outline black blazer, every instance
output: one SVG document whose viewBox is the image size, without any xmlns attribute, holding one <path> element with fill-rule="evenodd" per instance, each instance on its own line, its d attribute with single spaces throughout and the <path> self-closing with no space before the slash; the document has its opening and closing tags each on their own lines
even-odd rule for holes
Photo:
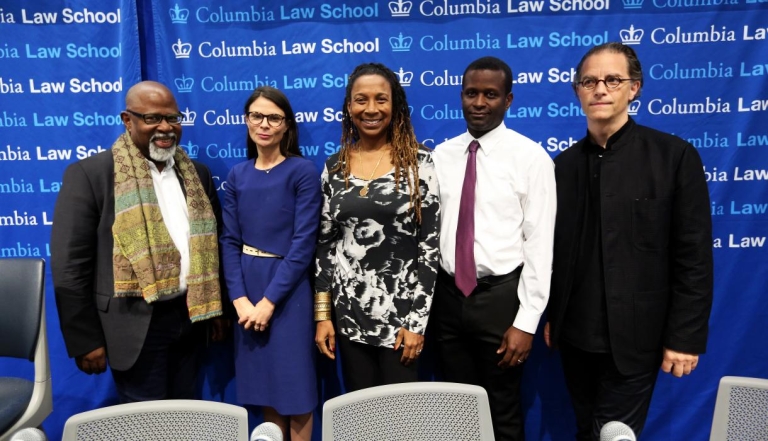
<svg viewBox="0 0 768 441">
<path fill-rule="evenodd" d="M 62 187 L 55 206 L 51 243 L 51 268 L 60 324 L 69 356 L 73 357 L 86 354 L 105 345 L 111 368 L 118 370 L 127 370 L 134 364 L 139 355 L 147 333 L 153 307 L 141 298 L 113 298 L 114 290 L 113 268 L 112 264 L 113 246 L 112 226 L 114 222 L 114 164 L 111 149 L 69 165 L 64 174 Z M 201 163 L 193 161 L 203 186 L 208 195 L 220 226 L 220 205 L 209 169 Z"/>
<path fill-rule="evenodd" d="M 701 160 L 694 147 L 680 138 L 638 125 L 630 120 L 627 129 L 604 155 L 601 167 L 601 231 L 607 310 L 607 319 L 611 350 L 618 368 L 625 375 L 659 367 L 663 347 L 679 351 L 698 354 L 705 353 L 713 287 L 713 267 L 711 221 L 709 195 Z M 557 207 L 551 292 L 548 309 L 552 342 L 557 342 L 573 284 L 575 264 L 580 255 L 579 242 L 583 221 L 588 180 L 587 157 L 584 149 L 586 137 L 556 157 Z"/>
</svg>

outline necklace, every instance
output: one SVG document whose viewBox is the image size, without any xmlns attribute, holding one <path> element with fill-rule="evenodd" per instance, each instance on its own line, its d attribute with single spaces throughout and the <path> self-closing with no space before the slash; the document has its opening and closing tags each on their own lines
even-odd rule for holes
<svg viewBox="0 0 768 441">
<path fill-rule="evenodd" d="M 361 197 L 366 197 L 369 191 L 369 185 L 377 169 L 381 162 L 383 157 L 386 152 L 386 149 L 381 149 L 383 150 L 375 166 L 368 179 L 359 193 Z M 360 148 L 358 146 L 358 157 L 360 164 L 361 170 L 362 172 L 362 156 L 360 152 Z"/>
<path fill-rule="evenodd" d="M 273 164 L 271 167 L 263 169 L 258 169 L 256 166 L 255 161 L 254 164 L 254 168 L 255 168 L 268 174 L 272 171 L 273 168 L 282 163 L 285 158 L 281 158 L 283 159 L 279 159 L 277 163 Z"/>
</svg>

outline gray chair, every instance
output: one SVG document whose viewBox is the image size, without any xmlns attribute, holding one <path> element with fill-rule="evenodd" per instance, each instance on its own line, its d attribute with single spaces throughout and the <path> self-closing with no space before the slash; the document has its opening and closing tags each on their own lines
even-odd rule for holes
<svg viewBox="0 0 768 441">
<path fill-rule="evenodd" d="M 98 409 L 74 415 L 67 420 L 64 427 L 62 441 L 147 441 L 174 440 L 183 441 L 200 440 L 223 441 L 243 441 L 248 439 L 248 415 L 245 408 L 225 403 L 197 400 L 159 400 L 117 405 Z"/>
<path fill-rule="evenodd" d="M 322 441 L 351 441 L 364 440 L 391 441 L 409 440 L 416 441 L 443 440 L 494 441 L 489 403 L 486 391 L 480 387 L 466 384 L 435 382 L 417 382 L 374 387 L 353 392 L 328 400 L 323 407 L 323 418 Z"/>
<path fill-rule="evenodd" d="M 41 259 L 5 258 L 0 260 L 0 337 L 0 356 L 24 359 L 34 362 L 34 381 L 12 377 L 0 377 L 0 441 L 6 441 L 18 430 L 30 427 L 38 427 L 52 411 L 52 393 L 46 329 L 44 275 L 45 262 Z"/>
<path fill-rule="evenodd" d="M 710 441 L 763 441 L 768 440 L 768 380 L 764 379 L 744 377 L 726 376 L 721 379 L 719 384 L 710 437 Z"/>
</svg>

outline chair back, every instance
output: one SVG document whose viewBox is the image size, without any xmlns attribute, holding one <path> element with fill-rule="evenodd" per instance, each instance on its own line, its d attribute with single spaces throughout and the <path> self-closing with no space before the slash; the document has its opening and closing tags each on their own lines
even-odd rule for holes
<svg viewBox="0 0 768 441">
<path fill-rule="evenodd" d="M 322 441 L 385 440 L 442 441 L 447 440 L 494 441 L 487 391 L 478 386 L 455 383 L 431 382 L 417 382 L 374 387 L 353 392 L 328 400 L 323 407 Z"/>
<path fill-rule="evenodd" d="M 245 408 L 225 403 L 197 400 L 160 400 L 116 405 L 74 415 L 67 420 L 64 427 L 62 441 L 140 440 L 144 441 L 175 440 L 196 440 L 241 441 L 248 439 L 248 415 Z"/>
<path fill-rule="evenodd" d="M 16 386 L 27 382 L 27 379 L 3 378 L 3 392 L 8 402 L 1 406 L 2 419 L 12 416 L 10 427 L 0 429 L 0 441 L 6 441 L 21 429 L 38 427 L 53 410 L 52 389 L 45 314 L 45 263 L 44 259 L 24 258 L 1 258 L 0 263 L 0 330 L 0 335 L 13 337 L 0 338 L 0 356 L 19 358 L 34 361 L 34 379 L 27 390 L 26 383 L 23 388 Z M 31 396 L 26 394 L 31 388 Z"/>
<path fill-rule="evenodd" d="M 768 440 L 768 379 L 728 376 L 724 376 L 719 384 L 710 437 L 710 441 L 761 441 Z"/>
<path fill-rule="evenodd" d="M 44 297 L 44 268 L 45 262 L 41 259 L 8 258 L 10 259 L 0 259 L 0 301 L 2 305 L 0 309 L 0 336 L 13 336 L 13 338 L 0 338 L 0 356 L 19 358 L 33 361 L 39 334 Z"/>
</svg>

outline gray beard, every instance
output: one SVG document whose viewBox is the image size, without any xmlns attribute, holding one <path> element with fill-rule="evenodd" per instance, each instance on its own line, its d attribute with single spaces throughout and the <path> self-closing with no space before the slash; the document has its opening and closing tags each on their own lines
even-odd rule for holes
<svg viewBox="0 0 768 441">
<path fill-rule="evenodd" d="M 169 148 L 165 149 L 156 147 L 154 143 L 150 143 L 149 149 L 149 153 L 150 157 L 153 161 L 160 162 L 166 162 L 174 156 L 176 150 L 176 146 Z"/>
</svg>

